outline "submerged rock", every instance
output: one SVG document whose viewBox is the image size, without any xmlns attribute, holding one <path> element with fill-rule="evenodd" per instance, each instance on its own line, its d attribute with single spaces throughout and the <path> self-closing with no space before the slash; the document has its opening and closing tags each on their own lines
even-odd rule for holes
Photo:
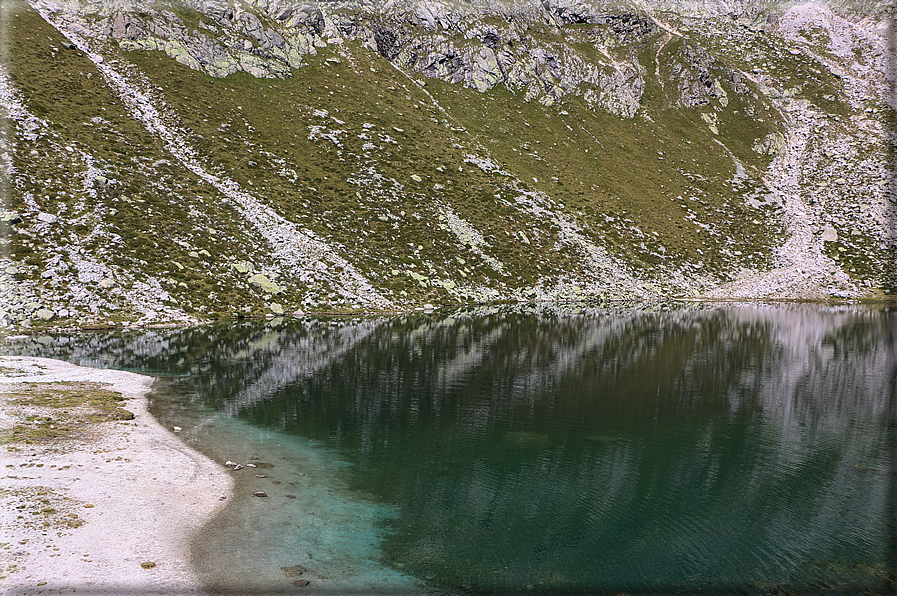
<svg viewBox="0 0 897 596">
<path fill-rule="evenodd" d="M 293 577 L 298 576 L 302 574 L 308 570 L 303 566 L 298 564 L 290 567 L 280 567 L 285 573 L 287 577 Z"/>
</svg>

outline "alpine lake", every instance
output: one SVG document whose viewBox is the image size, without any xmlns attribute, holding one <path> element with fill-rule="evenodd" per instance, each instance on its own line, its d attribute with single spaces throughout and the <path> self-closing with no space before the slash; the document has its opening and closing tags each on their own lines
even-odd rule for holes
<svg viewBox="0 0 897 596">
<path fill-rule="evenodd" d="M 407 594 L 799 594 L 827 596 L 892 593 L 897 544 L 897 308 L 889 305 L 662 303 L 474 307 L 383 316 L 246 319 L 193 328 L 117 330 L 36 336 L 5 346 L 8 353 L 59 358 L 81 365 L 131 370 L 158 377 L 150 398 L 151 413 L 192 447 L 228 467 L 236 482 L 235 495 L 194 542 L 194 562 L 210 593 Z"/>
</svg>

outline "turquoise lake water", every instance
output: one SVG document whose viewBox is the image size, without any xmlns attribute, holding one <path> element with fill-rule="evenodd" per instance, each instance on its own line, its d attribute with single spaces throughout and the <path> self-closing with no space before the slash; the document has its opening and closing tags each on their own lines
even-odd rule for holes
<svg viewBox="0 0 897 596">
<path fill-rule="evenodd" d="M 194 559 L 210 590 L 220 593 L 297 593 L 293 580 L 309 580 L 302 593 L 337 594 L 511 593 L 542 594 L 667 594 L 702 593 L 885 594 L 895 561 L 897 493 L 895 389 L 897 382 L 897 312 L 881 306 L 670 304 L 583 307 L 493 307 L 377 318 L 245 321 L 192 329 L 106 332 L 29 340 L 7 351 L 59 357 L 84 365 L 122 368 L 159 375 L 150 410 L 166 427 L 181 426 L 179 437 L 216 460 L 257 465 L 232 472 L 237 482 L 236 496 L 195 542 Z M 299 564 L 307 571 L 289 578 L 282 568 Z"/>
</svg>

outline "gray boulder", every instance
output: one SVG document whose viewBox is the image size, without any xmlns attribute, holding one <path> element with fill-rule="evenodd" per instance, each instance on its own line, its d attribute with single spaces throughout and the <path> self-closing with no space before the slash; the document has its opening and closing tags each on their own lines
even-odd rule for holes
<svg viewBox="0 0 897 596">
<path fill-rule="evenodd" d="M 252 285 L 267 293 L 274 295 L 282 293 L 283 289 L 277 284 L 265 275 L 263 274 L 255 274 L 250 277 L 248 281 Z"/>
<path fill-rule="evenodd" d="M 35 311 L 32 318 L 36 320 L 44 321 L 48 321 L 52 320 L 55 316 L 54 311 L 46 308 L 41 308 Z"/>
</svg>

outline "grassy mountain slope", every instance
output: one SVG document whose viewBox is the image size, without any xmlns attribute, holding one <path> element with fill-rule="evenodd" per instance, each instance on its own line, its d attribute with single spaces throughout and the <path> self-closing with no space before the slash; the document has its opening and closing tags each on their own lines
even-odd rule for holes
<svg viewBox="0 0 897 596">
<path fill-rule="evenodd" d="M 880 295 L 894 291 L 893 195 L 889 132 L 894 110 L 871 87 L 862 93 L 851 77 L 862 66 L 885 82 L 873 38 L 856 38 L 848 55 L 830 43 L 834 31 L 854 30 L 846 19 L 781 28 L 733 19 L 638 13 L 608 13 L 571 23 L 555 14 L 510 13 L 434 29 L 398 13 L 377 15 L 335 10 L 298 22 L 279 6 L 240 4 L 237 17 L 216 6 L 147 5 L 127 15 L 4 1 L 2 87 L 5 153 L 1 319 L 18 325 L 195 319 L 237 313 L 389 309 L 472 301 L 717 295 L 807 297 Z"/>
</svg>

